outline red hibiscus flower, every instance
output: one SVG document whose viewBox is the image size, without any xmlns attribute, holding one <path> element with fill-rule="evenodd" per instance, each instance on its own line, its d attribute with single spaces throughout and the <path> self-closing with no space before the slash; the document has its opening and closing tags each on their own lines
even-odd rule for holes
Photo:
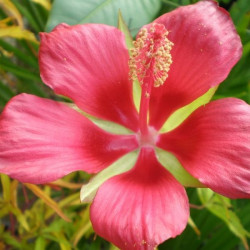
<svg viewBox="0 0 250 250">
<path fill-rule="evenodd" d="M 181 124 L 169 127 L 169 123 L 177 110 L 191 103 L 224 80 L 241 55 L 241 43 L 228 13 L 211 1 L 202 1 L 196 4 L 179 8 L 172 12 L 164 15 L 142 28 L 138 35 L 130 56 L 125 44 L 124 35 L 116 28 L 99 24 L 92 24 L 69 26 L 65 24 L 59 25 L 50 34 L 42 33 L 39 57 L 41 76 L 44 82 L 58 94 L 68 96 L 84 113 L 80 113 L 64 104 L 26 94 L 15 97 L 8 103 L 0 118 L 0 171 L 23 182 L 42 183 L 53 181 L 73 171 L 82 170 L 91 173 L 99 173 L 90 183 L 83 187 L 81 196 L 83 200 L 94 198 L 91 206 L 90 217 L 96 233 L 123 249 L 152 249 L 165 240 L 181 233 L 186 226 L 189 215 L 188 198 L 184 188 L 180 183 L 183 176 L 177 177 L 172 157 L 176 157 L 185 170 L 192 175 L 186 177 L 230 198 L 250 198 L 250 106 L 239 99 L 228 98 L 201 105 L 185 120 Z M 128 133 L 107 132 L 92 122 L 88 117 L 95 117 L 127 128 Z M 132 79 L 138 79 L 141 85 L 141 95 L 139 109 L 134 104 Z M 163 161 L 161 155 L 166 155 Z"/>
</svg>

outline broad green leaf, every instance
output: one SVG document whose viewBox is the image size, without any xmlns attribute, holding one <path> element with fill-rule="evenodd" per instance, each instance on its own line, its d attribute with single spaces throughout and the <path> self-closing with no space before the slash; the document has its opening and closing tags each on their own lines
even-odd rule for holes
<svg viewBox="0 0 250 250">
<path fill-rule="evenodd" d="M 233 212 L 231 203 L 230 199 L 215 193 L 211 190 L 207 188 L 203 189 L 197 189 L 198 194 L 201 202 L 209 211 L 218 217 L 226 223 L 231 232 L 232 232 L 238 237 L 241 239 L 246 249 L 248 249 L 247 238 L 248 237 L 250 237 L 250 232 L 247 231 L 242 225 L 237 215 Z"/>
<path fill-rule="evenodd" d="M 182 166 L 176 157 L 172 154 L 166 151 L 159 148 L 156 148 L 156 153 L 158 161 L 162 164 L 162 166 L 166 168 L 183 186 L 188 187 L 205 187 L 201 183 L 187 172 Z"/>
<path fill-rule="evenodd" d="M 51 11 L 46 30 L 49 31 L 53 29 L 57 24 L 64 22 L 71 25 L 79 23 L 103 23 L 117 27 L 118 12 L 119 8 L 123 14 L 124 20 L 129 25 L 129 29 L 133 35 L 137 33 L 138 29 L 145 24 L 151 22 L 156 16 L 160 9 L 161 5 L 161 1 L 157 0 L 89 0 L 70 0 L 72 1 L 64 0 L 54 0 Z"/>
<path fill-rule="evenodd" d="M 93 199 L 99 187 L 107 180 L 116 175 L 118 175 L 128 171 L 134 166 L 138 155 L 138 151 L 134 151 L 130 153 L 129 153 L 122 157 L 118 160 L 92 178 L 87 184 L 83 185 L 81 189 L 80 196 L 81 202 L 91 202 Z"/>
<path fill-rule="evenodd" d="M 125 37 L 126 44 L 129 51 L 130 56 L 131 54 L 130 49 L 134 47 L 133 44 L 133 39 L 131 34 L 122 16 L 121 10 L 120 12 L 119 10 L 118 23 L 118 28 L 124 33 Z M 133 83 L 133 98 L 135 106 L 138 112 L 139 112 L 141 95 L 141 88 L 140 84 L 138 80 L 134 80 Z"/>
<path fill-rule="evenodd" d="M 210 89 L 206 92 L 206 93 L 191 103 L 179 109 L 170 116 L 167 120 L 162 127 L 160 131 L 162 133 L 168 132 L 174 129 L 178 126 L 194 111 L 201 106 L 206 104 L 210 101 L 214 94 L 217 88 L 218 87 L 214 87 Z"/>
<path fill-rule="evenodd" d="M 40 198 L 50 207 L 62 218 L 66 221 L 70 222 L 71 221 L 62 211 L 56 202 L 49 197 L 44 191 L 37 186 L 32 184 L 25 183 L 25 186 L 29 188 L 34 194 Z"/>
</svg>

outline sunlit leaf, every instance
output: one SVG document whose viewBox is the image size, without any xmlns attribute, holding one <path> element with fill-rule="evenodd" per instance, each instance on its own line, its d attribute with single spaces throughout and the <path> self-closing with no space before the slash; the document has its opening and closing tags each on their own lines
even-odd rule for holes
<svg viewBox="0 0 250 250">
<path fill-rule="evenodd" d="M 27 231 L 31 230 L 30 229 L 30 228 L 27 221 L 25 216 L 19 208 L 18 210 L 18 208 L 11 205 L 9 207 L 9 211 L 14 214 L 21 226 Z"/>
<path fill-rule="evenodd" d="M 35 36 L 31 31 L 23 29 L 19 26 L 14 26 L 15 25 L 11 26 L 3 27 L 0 29 L 0 37 L 9 37 L 19 39 L 25 39 L 38 44 L 39 43 Z"/>
<path fill-rule="evenodd" d="M 50 207 L 62 218 L 66 221 L 70 222 L 71 221 L 62 211 L 56 202 L 51 199 L 44 191 L 37 186 L 32 184 L 25 183 L 25 186 L 29 188 L 32 192 L 40 198 Z"/>
<path fill-rule="evenodd" d="M 110 248 L 108 249 L 111 250 L 118 250 L 120 249 L 115 246 L 111 244 Z M 156 249 L 157 249 L 157 248 L 156 247 Z"/>
<path fill-rule="evenodd" d="M 57 242 L 59 243 L 60 247 L 61 250 L 70 250 L 72 249 L 71 246 L 70 242 L 67 240 L 63 232 L 64 231 L 60 232 L 53 233 L 56 237 L 58 239 Z"/>
<path fill-rule="evenodd" d="M 0 200 L 0 218 L 1 218 L 7 215 L 8 213 L 9 215 L 9 207 L 10 207 L 8 203 L 7 203 L 1 199 Z"/>
<path fill-rule="evenodd" d="M 24 27 L 23 22 L 22 16 L 21 15 L 15 5 L 9 0 L 0 0 L 0 6 L 2 7 L 9 17 L 14 17 L 17 21 L 18 25 L 22 28 Z"/>
<path fill-rule="evenodd" d="M 63 207 L 68 207 L 72 205 L 79 205 L 79 206 L 81 205 L 80 200 L 79 193 L 78 191 L 74 193 L 69 195 L 63 199 L 58 202 L 58 205 L 60 209 L 65 208 Z M 50 209 L 50 211 L 49 209 L 45 215 L 46 220 L 47 219 L 51 217 L 54 213 L 55 211 L 52 209 Z"/>
<path fill-rule="evenodd" d="M 200 231 L 191 217 L 189 217 L 188 222 L 189 226 L 191 226 L 191 227 L 198 236 L 200 236 L 201 232 Z"/>
<path fill-rule="evenodd" d="M 79 228 L 75 232 L 75 233 L 72 238 L 72 239 L 74 246 L 76 246 L 82 237 L 86 235 L 89 231 L 92 232 L 92 225 L 89 218 L 89 210 L 90 206 L 87 206 L 87 208 L 83 210 L 82 214 L 81 212 L 81 221 L 78 223 L 77 224 Z"/>
<path fill-rule="evenodd" d="M 5 243 L 9 245 L 10 246 L 11 246 L 15 249 L 19 249 L 21 250 L 22 248 L 22 246 L 20 242 L 8 232 L 4 232 L 1 236 L 1 239 L 3 239 Z"/>
<path fill-rule="evenodd" d="M 3 198 L 5 202 L 9 202 L 11 198 L 10 189 L 10 179 L 7 175 L 3 174 L 1 174 L 1 179 L 3 191 Z"/>
<path fill-rule="evenodd" d="M 45 9 L 50 10 L 51 8 L 51 2 L 48 0 L 31 0 L 34 2 L 39 4 L 45 8 Z"/>
<path fill-rule="evenodd" d="M 33 250 L 45 250 L 46 248 L 45 249 L 46 245 L 46 240 L 42 237 L 38 237 L 35 242 L 35 249 Z"/>
<path fill-rule="evenodd" d="M 14 207 L 17 207 L 17 193 L 18 189 L 17 191 L 18 186 L 18 182 L 17 180 L 13 180 L 11 183 L 10 188 L 10 200 Z"/>
<path fill-rule="evenodd" d="M 82 185 L 82 184 L 73 183 L 65 181 L 61 179 L 57 180 L 51 183 L 54 185 L 67 188 L 72 189 L 80 189 Z"/>
</svg>

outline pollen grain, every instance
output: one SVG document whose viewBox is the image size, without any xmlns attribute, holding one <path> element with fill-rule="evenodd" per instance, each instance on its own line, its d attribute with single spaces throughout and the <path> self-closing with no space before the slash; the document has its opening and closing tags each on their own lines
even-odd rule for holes
<svg viewBox="0 0 250 250">
<path fill-rule="evenodd" d="M 130 72 L 130 76 L 132 80 L 138 79 L 142 85 L 147 77 L 153 78 L 153 82 L 154 87 L 158 87 L 164 84 L 168 76 L 168 73 L 170 69 L 170 65 L 172 64 L 172 57 L 170 52 L 174 44 L 167 38 L 169 33 L 166 29 L 164 25 L 155 23 L 143 27 L 138 34 L 136 41 L 133 42 L 134 48 L 131 49 L 131 56 L 129 62 Z"/>
</svg>

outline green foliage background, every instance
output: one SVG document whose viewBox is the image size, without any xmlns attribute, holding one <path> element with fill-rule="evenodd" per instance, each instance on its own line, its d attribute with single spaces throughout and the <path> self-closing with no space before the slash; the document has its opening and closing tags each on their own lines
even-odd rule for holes
<svg viewBox="0 0 250 250">
<path fill-rule="evenodd" d="M 21 92 L 31 93 L 43 97 L 60 100 L 51 90 L 43 84 L 40 78 L 37 57 L 39 45 L 39 32 L 50 31 L 57 23 L 64 22 L 71 24 L 94 22 L 117 26 L 119 8 L 132 34 L 135 35 L 141 26 L 151 21 L 162 14 L 172 10 L 181 5 L 185 5 L 197 2 L 190 0 L 72 0 L 55 0 L 51 2 L 47 0 L 0 0 L 0 112 L 10 98 Z M 1 173 L 0 198 L 0 249 L 33 249 L 37 250 L 48 249 L 91 249 L 116 249 L 114 246 L 95 235 L 92 229 L 88 214 L 89 206 L 80 204 L 79 197 L 79 191 L 82 184 L 88 182 L 89 176 L 81 172 L 68 175 L 62 180 L 45 185 L 22 184 Z M 187 189 L 191 205 L 191 217 L 193 221 L 186 229 L 183 234 L 162 244 L 158 249 L 192 249 L 212 250 L 221 249 L 247 249 L 249 244 L 250 216 L 250 200 L 230 200 L 205 190 Z M 228 10 L 240 35 L 244 46 L 243 55 L 240 61 L 231 72 L 229 76 L 221 85 L 215 95 L 215 99 L 231 96 L 241 98 L 250 104 L 250 31 L 249 27 L 250 17 L 250 0 L 220 0 L 219 4 Z M 11 27 L 22 27 L 21 19 L 24 27 L 30 34 L 22 34 L 18 37 L 17 33 L 13 31 L 4 32 Z M 36 36 L 30 37 L 31 32 Z M 8 17 L 12 17 L 4 22 Z"/>
</svg>

